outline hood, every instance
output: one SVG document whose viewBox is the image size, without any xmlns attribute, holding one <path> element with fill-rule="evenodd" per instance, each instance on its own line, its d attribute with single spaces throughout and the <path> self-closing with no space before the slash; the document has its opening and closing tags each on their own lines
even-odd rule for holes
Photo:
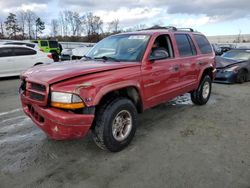
<svg viewBox="0 0 250 188">
<path fill-rule="evenodd" d="M 245 61 L 239 60 L 226 58 L 218 56 L 217 55 L 215 59 L 216 63 L 216 68 L 223 68 L 234 65 L 235 64 L 241 63 Z"/>
<path fill-rule="evenodd" d="M 24 72 L 21 76 L 22 77 L 28 78 L 30 80 L 37 81 L 49 84 L 51 84 L 68 79 L 79 76 L 82 76 L 88 74 L 106 71 L 119 69 L 137 66 L 141 65 L 139 63 L 131 62 L 132 63 L 126 62 L 112 62 L 92 61 L 88 61 L 78 60 L 80 61 L 75 61 L 61 62 L 44 65 L 39 65 L 31 68 Z"/>
</svg>

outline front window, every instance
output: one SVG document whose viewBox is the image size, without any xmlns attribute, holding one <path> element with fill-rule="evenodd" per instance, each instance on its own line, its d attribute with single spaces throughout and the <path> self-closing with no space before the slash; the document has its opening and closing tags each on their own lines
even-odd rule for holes
<svg viewBox="0 0 250 188">
<path fill-rule="evenodd" d="M 241 50 L 233 50 L 229 51 L 223 54 L 222 57 L 233 59 L 240 60 L 249 60 L 250 58 L 250 50 L 243 50 L 245 51 Z"/>
<path fill-rule="evenodd" d="M 117 35 L 108 37 L 96 44 L 90 52 L 88 52 L 87 56 L 92 59 L 108 59 L 117 61 L 136 62 L 140 61 L 141 60 L 150 37 L 149 35 L 138 35 L 128 34 L 124 34 L 122 35 Z"/>
</svg>

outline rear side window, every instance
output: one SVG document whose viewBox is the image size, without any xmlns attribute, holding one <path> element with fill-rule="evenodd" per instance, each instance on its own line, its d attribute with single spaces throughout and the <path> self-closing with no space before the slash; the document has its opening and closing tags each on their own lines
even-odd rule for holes
<svg viewBox="0 0 250 188">
<path fill-rule="evenodd" d="M 43 46 L 41 47 L 48 46 L 48 42 L 46 41 L 40 41 L 40 45 Z"/>
<path fill-rule="evenodd" d="M 58 42 L 56 41 L 49 41 L 49 47 L 52 48 L 58 48 Z"/>
<path fill-rule="evenodd" d="M 180 56 L 184 57 L 185 56 L 192 56 L 197 54 L 196 51 L 195 47 L 192 40 L 189 35 L 183 34 L 175 34 L 175 37 L 176 41 Z"/>
<path fill-rule="evenodd" d="M 11 48 L 0 48 L 0 57 L 8 57 L 13 56 L 13 52 Z"/>
<path fill-rule="evenodd" d="M 14 51 L 14 55 L 17 56 L 32 55 L 36 54 L 36 51 L 32 50 L 33 49 L 23 48 L 14 48 L 13 51 Z"/>
<path fill-rule="evenodd" d="M 194 35 L 194 37 L 199 47 L 202 54 L 207 54 L 212 53 L 212 49 L 210 44 L 206 38 L 206 37 L 202 35 L 196 35 L 198 34 Z"/>
</svg>

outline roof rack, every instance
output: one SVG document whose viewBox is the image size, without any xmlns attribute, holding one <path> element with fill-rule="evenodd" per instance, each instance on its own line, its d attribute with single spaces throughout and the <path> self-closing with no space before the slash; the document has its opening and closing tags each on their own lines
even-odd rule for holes
<svg viewBox="0 0 250 188">
<path fill-rule="evenodd" d="M 142 30 L 158 30 L 165 29 L 175 31 L 186 31 L 193 32 L 195 31 L 191 28 L 177 28 L 173 26 L 164 26 L 164 27 L 156 25 L 157 26 L 155 26 L 145 29 Z"/>
<path fill-rule="evenodd" d="M 193 32 L 195 31 L 191 28 L 177 28 L 177 30 L 182 31 L 188 31 Z"/>
</svg>

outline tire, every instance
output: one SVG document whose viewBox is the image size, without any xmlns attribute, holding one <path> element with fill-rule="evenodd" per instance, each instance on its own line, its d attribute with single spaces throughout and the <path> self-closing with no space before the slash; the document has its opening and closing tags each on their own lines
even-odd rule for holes
<svg viewBox="0 0 250 188">
<path fill-rule="evenodd" d="M 102 149 L 106 150 L 107 149 L 112 152 L 116 152 L 120 151 L 126 147 L 132 140 L 134 136 L 136 131 L 137 123 L 138 116 L 137 111 L 134 105 L 130 100 L 126 98 L 119 97 L 107 102 L 100 107 L 96 112 L 96 116 L 92 130 L 92 137 L 96 144 L 98 146 Z M 125 122 L 127 124 L 124 126 Z"/>
<path fill-rule="evenodd" d="M 59 54 L 55 51 L 53 51 L 49 53 L 53 54 L 52 55 L 52 59 L 53 57 L 54 62 L 58 62 L 59 60 Z"/>
<path fill-rule="evenodd" d="M 247 72 L 244 70 L 243 69 L 239 70 L 239 71 L 236 78 L 236 82 L 239 83 L 243 83 L 247 81 Z"/>
<path fill-rule="evenodd" d="M 205 105 L 208 101 L 210 97 L 211 93 L 212 85 L 212 81 L 210 77 L 211 76 L 205 75 L 200 83 L 200 84 L 197 90 L 196 90 L 192 92 L 191 93 L 191 99 L 194 104 L 199 105 Z"/>
</svg>

